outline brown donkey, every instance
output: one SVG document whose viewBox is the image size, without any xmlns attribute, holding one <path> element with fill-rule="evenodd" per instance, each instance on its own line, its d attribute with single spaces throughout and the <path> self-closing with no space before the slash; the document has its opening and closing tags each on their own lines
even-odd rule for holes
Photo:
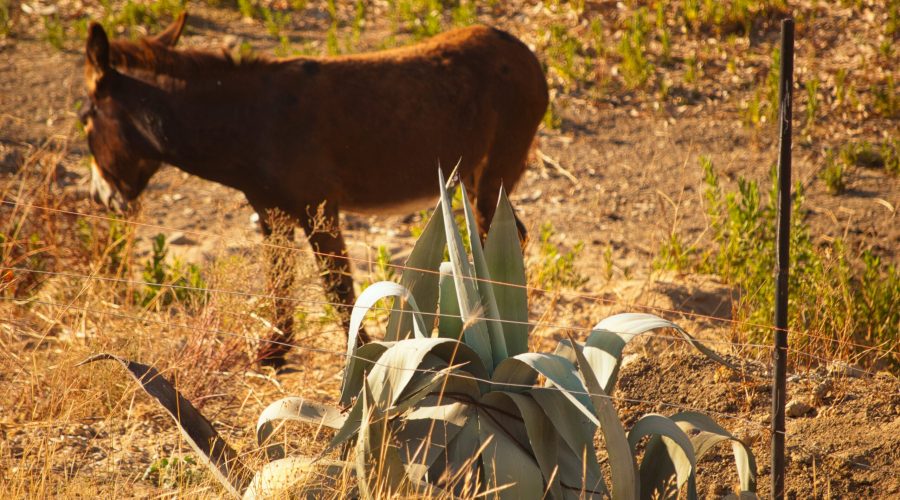
<svg viewBox="0 0 900 500">
<path fill-rule="evenodd" d="M 266 238 L 293 238 L 293 228 L 279 232 L 270 215 L 283 212 L 305 230 L 325 272 L 325 287 L 330 299 L 350 306 L 354 301 L 353 285 L 341 231 L 315 231 L 314 214 L 324 217 L 326 224 L 336 228 L 339 210 L 379 214 L 408 212 L 431 204 L 437 195 L 436 167 L 451 168 L 459 162 L 458 172 L 473 199 L 482 236 L 492 217 L 501 184 L 512 190 L 524 171 L 528 151 L 549 100 L 541 65 L 525 44 L 501 30 L 478 26 L 452 31 L 413 46 L 372 53 L 334 57 L 234 60 L 224 51 L 174 50 L 186 22 L 183 15 L 162 33 L 137 41 L 110 41 L 100 24 L 91 24 L 86 47 L 86 84 L 90 100 L 82 115 L 92 156 L 92 192 L 94 199 L 113 209 L 122 209 L 141 193 L 162 162 L 241 191 L 258 214 Z M 282 365 L 293 330 L 289 300 L 276 304 L 277 343 L 260 354 L 269 364 Z M 269 287 L 276 296 L 291 288 L 293 270 L 288 259 L 270 263 Z"/>
</svg>

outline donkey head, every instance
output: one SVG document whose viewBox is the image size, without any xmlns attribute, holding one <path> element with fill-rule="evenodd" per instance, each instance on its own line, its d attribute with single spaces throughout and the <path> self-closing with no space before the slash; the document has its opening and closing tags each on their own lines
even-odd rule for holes
<svg viewBox="0 0 900 500">
<path fill-rule="evenodd" d="M 86 45 L 85 81 L 88 93 L 87 103 L 79 115 L 84 125 L 92 158 L 91 168 L 92 172 L 91 194 L 94 200 L 116 211 L 122 211 L 143 191 L 152 175 L 159 169 L 163 152 L 159 139 L 159 116 L 153 106 L 158 102 L 157 89 L 118 71 L 113 67 L 111 53 L 114 48 L 102 26 L 92 22 Z M 185 18 L 183 13 L 171 26 L 157 36 L 146 39 L 147 42 L 174 46 L 183 31 Z"/>
</svg>

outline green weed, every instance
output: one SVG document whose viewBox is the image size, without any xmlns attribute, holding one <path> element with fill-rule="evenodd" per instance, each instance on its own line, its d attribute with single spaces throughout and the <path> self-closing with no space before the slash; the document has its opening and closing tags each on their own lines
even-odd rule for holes
<svg viewBox="0 0 900 500">
<path fill-rule="evenodd" d="M 747 103 L 747 107 L 743 112 L 743 121 L 745 125 L 752 126 L 758 126 L 761 124 L 763 115 L 763 104 L 760 91 L 757 90 Z"/>
<path fill-rule="evenodd" d="M 884 161 L 880 150 L 867 141 L 861 141 L 857 142 L 851 142 L 844 145 L 840 151 L 840 156 L 846 165 L 870 168 L 879 168 L 884 166 Z"/>
<path fill-rule="evenodd" d="M 817 78 L 812 78 L 805 83 L 805 87 L 807 94 L 807 98 L 805 107 L 806 115 L 806 129 L 810 128 L 814 123 L 819 108 L 818 93 L 819 82 Z"/>
<path fill-rule="evenodd" d="M 145 471 L 142 478 L 145 481 L 153 481 L 157 486 L 170 489 L 180 488 L 193 484 L 197 484 L 205 479 L 205 471 L 199 468 L 193 457 L 189 456 L 179 457 L 178 455 L 166 458 L 160 458 L 152 462 Z"/>
<path fill-rule="evenodd" d="M 10 0 L 0 0 L 0 36 L 7 37 L 11 32 L 12 26 L 12 22 L 10 10 Z"/>
<path fill-rule="evenodd" d="M 789 328 L 795 331 L 793 342 L 797 349 L 808 349 L 828 355 L 865 355 L 865 349 L 852 352 L 845 342 L 863 342 L 869 345 L 891 346 L 897 343 L 897 326 L 900 314 L 896 305 L 900 291 L 900 274 L 895 266 L 886 264 L 868 250 L 855 255 L 839 241 L 823 246 L 816 245 L 805 222 L 804 196 L 799 182 L 794 189 L 791 217 Z M 774 285 L 776 226 L 777 177 L 773 167 L 768 195 L 762 196 L 758 182 L 738 178 L 737 191 L 724 191 L 711 162 L 703 157 L 705 196 L 710 224 L 710 248 L 687 248 L 667 242 L 669 261 L 661 260 L 658 266 L 668 268 L 685 267 L 684 256 L 690 261 L 686 266 L 700 272 L 718 274 L 738 290 L 737 319 L 751 323 L 740 327 L 754 341 L 769 341 L 770 329 L 753 326 L 770 324 L 774 313 Z M 900 357 L 895 353 L 886 354 L 895 368 L 900 367 Z"/>
<path fill-rule="evenodd" d="M 846 68 L 840 68 L 835 75 L 835 101 L 838 106 L 844 105 L 847 95 L 846 79 L 848 75 Z"/>
<path fill-rule="evenodd" d="M 252 19 L 256 17 L 257 13 L 257 6 L 253 0 L 237 0 L 238 9 L 241 15 L 245 18 Z"/>
<path fill-rule="evenodd" d="M 692 55 L 685 58 L 685 68 L 684 79 L 685 83 L 690 84 L 696 82 L 698 79 L 699 71 L 699 67 L 696 56 Z"/>
<path fill-rule="evenodd" d="M 270 35 L 278 39 L 282 39 L 282 33 L 286 27 L 290 24 L 291 20 L 290 12 L 268 8 L 263 6 L 260 10 L 266 29 Z"/>
<path fill-rule="evenodd" d="M 587 282 L 588 278 L 582 275 L 575 266 L 575 262 L 583 250 L 583 242 L 577 242 L 569 252 L 561 251 L 558 246 L 551 241 L 555 233 L 553 226 L 549 222 L 541 225 L 540 232 L 540 244 L 537 261 L 528 267 L 528 281 L 538 287 L 548 289 L 565 287 L 572 288 L 577 288 Z"/>
<path fill-rule="evenodd" d="M 668 63 L 671 59 L 671 34 L 668 28 L 666 20 L 665 6 L 663 2 L 658 2 L 656 5 L 656 22 L 657 36 L 661 45 L 661 50 L 660 57 L 663 63 Z"/>
<path fill-rule="evenodd" d="M 561 130 L 563 120 L 558 111 L 555 99 L 551 99 L 541 123 L 549 130 Z"/>
<path fill-rule="evenodd" d="M 619 54 L 622 60 L 621 69 L 626 86 L 631 89 L 638 89 L 643 87 L 654 73 L 654 67 L 647 57 L 647 50 L 649 26 L 646 19 L 647 13 L 646 8 L 641 8 L 634 12 L 627 22 L 625 31 L 619 45 Z"/>
<path fill-rule="evenodd" d="M 549 42 L 545 49 L 547 64 L 563 81 L 566 88 L 571 88 L 578 82 L 587 78 L 591 65 L 589 59 L 584 56 L 584 51 L 581 41 L 571 33 L 565 24 L 552 24 L 549 30 Z"/>
<path fill-rule="evenodd" d="M 152 305 L 161 306 L 166 306 L 176 302 L 191 305 L 202 304 L 207 300 L 208 294 L 205 290 L 206 286 L 198 266 L 184 263 L 177 258 L 170 264 L 166 262 L 168 251 L 165 234 L 158 234 L 153 240 L 152 254 L 149 260 L 145 263 L 141 279 L 146 283 L 135 295 L 135 301 L 145 308 Z"/>
<path fill-rule="evenodd" d="M 63 50 L 66 40 L 65 27 L 57 15 L 43 16 L 44 38 L 51 46 L 57 50 Z"/>
<path fill-rule="evenodd" d="M 455 7 L 454 6 L 451 12 L 451 18 L 454 26 L 461 27 L 473 25 L 477 22 L 477 0 L 459 0 Z"/>
<path fill-rule="evenodd" d="M 826 154 L 825 166 L 819 176 L 825 184 L 829 193 L 834 194 L 840 194 L 844 192 L 846 188 L 844 176 L 844 162 L 834 158 L 833 151 L 828 151 Z"/>
<path fill-rule="evenodd" d="M 684 272 L 692 269 L 693 260 L 696 249 L 685 244 L 679 234 L 673 231 L 670 235 L 668 240 L 663 243 L 656 258 L 653 263 L 653 268 L 680 272 Z"/>
<path fill-rule="evenodd" d="M 897 96 L 897 90 L 892 73 L 888 75 L 884 85 L 872 85 L 871 90 L 874 100 L 873 105 L 874 111 L 887 118 L 893 118 L 897 117 L 900 110 L 900 101 Z"/>
<path fill-rule="evenodd" d="M 881 147 L 881 155 L 885 169 L 889 174 L 896 175 L 900 174 L 900 140 L 896 139 L 891 139 L 883 143 Z"/>
</svg>

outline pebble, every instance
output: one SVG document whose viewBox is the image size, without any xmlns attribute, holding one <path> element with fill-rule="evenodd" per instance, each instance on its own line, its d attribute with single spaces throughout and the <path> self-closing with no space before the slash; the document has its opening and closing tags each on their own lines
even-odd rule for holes
<svg viewBox="0 0 900 500">
<path fill-rule="evenodd" d="M 857 365 L 848 363 L 841 361 L 834 361 L 828 364 L 827 369 L 828 373 L 834 376 L 841 376 L 846 377 L 861 378 L 866 373 Z"/>
<path fill-rule="evenodd" d="M 808 404 L 802 401 L 798 400 L 791 400 L 786 406 L 785 412 L 788 417 L 795 418 L 802 417 L 809 413 L 813 408 Z"/>
</svg>

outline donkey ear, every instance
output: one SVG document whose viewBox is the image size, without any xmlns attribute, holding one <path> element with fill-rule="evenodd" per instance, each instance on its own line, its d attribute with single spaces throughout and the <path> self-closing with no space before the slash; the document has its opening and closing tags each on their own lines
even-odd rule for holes
<svg viewBox="0 0 900 500">
<path fill-rule="evenodd" d="M 111 70 L 109 59 L 109 40 L 106 33 L 100 24 L 95 22 L 90 24 L 86 47 L 86 57 L 89 73 L 94 81 L 94 83 Z"/>
<path fill-rule="evenodd" d="M 176 20 L 163 31 L 150 39 L 154 41 L 172 47 L 176 45 L 184 30 L 186 19 L 186 12 L 182 12 Z"/>
</svg>

